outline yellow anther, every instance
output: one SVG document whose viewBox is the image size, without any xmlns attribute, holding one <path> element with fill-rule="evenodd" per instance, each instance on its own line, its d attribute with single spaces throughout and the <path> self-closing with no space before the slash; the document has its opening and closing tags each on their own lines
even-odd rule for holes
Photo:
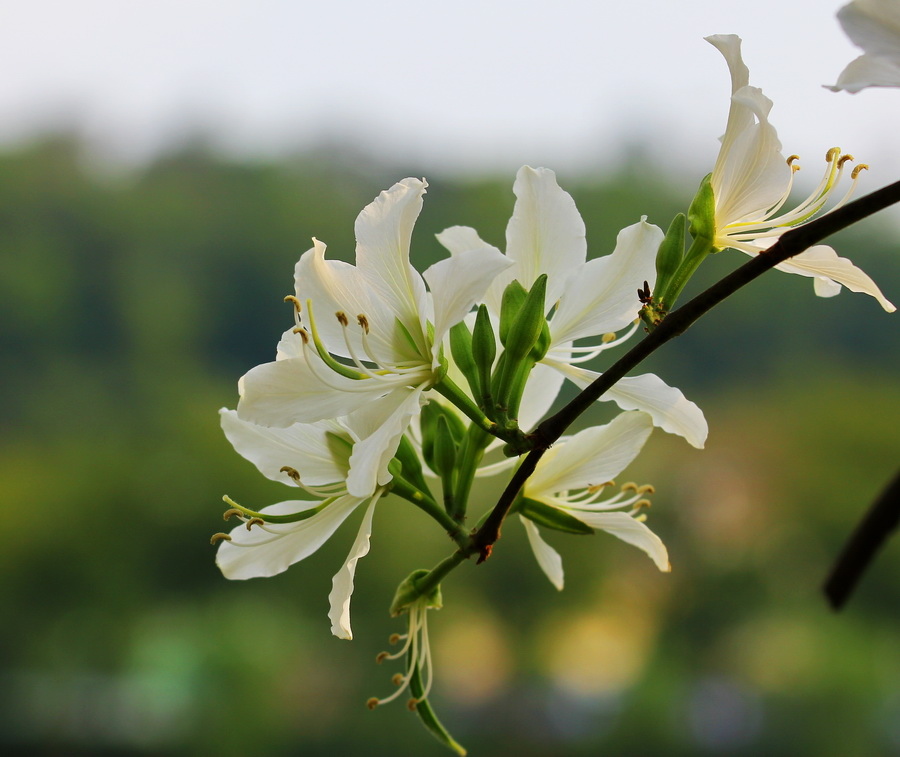
<svg viewBox="0 0 900 757">
<path fill-rule="evenodd" d="M 246 523 L 246 527 L 249 532 L 253 525 L 265 525 L 265 521 L 262 518 L 256 517 L 249 519 Z"/>
<path fill-rule="evenodd" d="M 223 520 L 227 521 L 234 516 L 240 517 L 242 515 L 241 511 L 235 508 L 227 509 L 223 514 Z"/>
<path fill-rule="evenodd" d="M 786 159 L 786 163 L 790 166 L 795 170 L 799 170 L 799 166 L 795 167 L 793 166 L 794 162 L 800 160 L 800 155 L 792 154 Z"/>
<path fill-rule="evenodd" d="M 309 344 L 309 335 L 305 328 L 298 326 L 292 329 L 292 333 L 300 335 L 302 339 L 304 344 Z"/>
<path fill-rule="evenodd" d="M 377 708 L 380 703 L 379 699 L 375 697 L 370 697 L 366 702 L 366 707 L 371 710 Z"/>
<path fill-rule="evenodd" d="M 295 483 L 300 484 L 301 480 L 300 476 L 297 470 L 289 466 L 284 466 L 279 470 L 289 476 Z"/>
<path fill-rule="evenodd" d="M 858 164 L 851 173 L 851 179 L 856 179 L 861 171 L 865 170 L 869 170 L 869 166 L 866 164 Z"/>
<path fill-rule="evenodd" d="M 343 311 L 336 311 L 335 315 L 341 326 L 346 327 L 349 325 L 349 321 L 346 315 Z"/>
<path fill-rule="evenodd" d="M 651 507 L 651 501 L 647 499 L 640 499 L 632 506 L 636 509 L 647 508 Z"/>
<path fill-rule="evenodd" d="M 589 485 L 587 488 L 587 492 L 590 494 L 594 494 L 599 492 L 603 490 L 606 486 L 615 484 L 612 480 L 601 484 Z"/>
<path fill-rule="evenodd" d="M 419 700 L 414 697 L 408 700 L 407 705 L 408 710 L 412 712 L 416 710 L 416 707 L 419 702 Z"/>
<path fill-rule="evenodd" d="M 791 164 L 790 167 L 792 171 L 793 172 L 797 172 L 801 170 L 801 166 L 796 164 Z"/>
<path fill-rule="evenodd" d="M 357 321 L 359 325 L 365 332 L 367 335 L 369 332 L 369 322 L 367 318 L 364 314 L 358 314 L 357 317 Z"/>
<path fill-rule="evenodd" d="M 639 522 L 644 523 L 648 520 L 646 514 L 642 514 L 635 516 L 634 519 Z"/>
<path fill-rule="evenodd" d="M 402 673 L 396 673 L 391 679 L 392 683 L 396 686 L 400 686 L 403 682 L 405 677 Z"/>
<path fill-rule="evenodd" d="M 299 313 L 302 311 L 301 304 L 300 300 L 296 297 L 292 295 L 289 295 L 284 297 L 284 302 L 288 302 L 292 304 L 296 312 Z"/>
<path fill-rule="evenodd" d="M 639 488 L 635 482 L 627 482 L 621 486 L 621 492 L 629 492 L 639 493 Z"/>
<path fill-rule="evenodd" d="M 232 537 L 228 534 L 222 532 L 213 534 L 210 540 L 210 544 L 214 546 L 219 542 L 223 540 L 228 541 L 232 541 Z"/>
<path fill-rule="evenodd" d="M 602 335 L 601 340 L 604 344 L 614 341 L 616 338 L 616 334 L 612 332 L 609 332 Z"/>
<path fill-rule="evenodd" d="M 839 147 L 833 147 L 828 150 L 825 158 L 827 163 L 830 163 L 835 160 L 839 158 L 841 151 Z"/>
<path fill-rule="evenodd" d="M 389 657 L 389 653 L 384 651 L 378 653 L 376 657 L 376 664 L 380 664 Z"/>
<path fill-rule="evenodd" d="M 389 638 L 389 643 L 393 645 L 398 643 L 401 640 L 402 636 L 397 633 L 393 633 Z"/>
<path fill-rule="evenodd" d="M 839 168 L 843 167 L 844 163 L 855 160 L 854 156 L 850 154 L 845 154 L 840 157 L 837 164 Z"/>
<path fill-rule="evenodd" d="M 655 487 L 651 484 L 646 484 L 638 488 L 638 493 L 643 494 L 655 494 Z"/>
</svg>

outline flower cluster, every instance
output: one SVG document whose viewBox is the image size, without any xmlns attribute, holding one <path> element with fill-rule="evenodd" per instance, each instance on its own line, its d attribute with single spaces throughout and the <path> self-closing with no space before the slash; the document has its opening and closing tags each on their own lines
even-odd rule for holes
<svg viewBox="0 0 900 757">
<path fill-rule="evenodd" d="M 772 103 L 750 82 L 737 37 L 722 35 L 708 39 L 725 56 L 732 78 L 730 109 L 719 156 L 688 212 L 692 245 L 685 251 L 685 218 L 676 218 L 667 234 L 643 217 L 621 231 L 610 254 L 589 259 L 585 225 L 572 199 L 549 169 L 522 167 L 514 183 L 515 206 L 507 227 L 505 252 L 482 240 L 474 229 L 455 225 L 436 236 L 449 255 L 420 274 L 410 261 L 410 242 L 428 185 L 410 177 L 381 193 L 356 219 L 356 264 L 326 257 L 326 245 L 316 239 L 295 265 L 293 293 L 286 297 L 294 317 L 276 347 L 274 360 L 251 369 L 240 380 L 237 410 L 221 410 L 221 426 L 234 448 L 268 478 L 302 490 L 312 499 L 292 499 L 255 510 L 227 499 L 226 517 L 241 521 L 230 533 L 216 533 L 217 563 L 227 578 L 244 579 L 276 575 L 316 551 L 357 509 L 363 512 L 355 542 L 333 580 L 329 615 L 334 635 L 351 640 L 350 604 L 357 564 L 369 552 L 375 505 L 390 493 L 428 513 L 452 539 L 454 552 L 431 570 L 417 570 L 398 588 L 391 614 L 409 616 L 401 650 L 378 659 L 405 659 L 405 672 L 394 675 L 395 693 L 368 703 L 374 707 L 409 693 L 409 706 L 444 744 L 462 753 L 427 703 L 433 680 L 426 611 L 441 607 L 440 581 L 455 567 L 478 552 L 471 526 L 489 513 L 469 513 L 473 478 L 507 472 L 536 445 L 538 425 L 567 379 L 583 389 L 603 374 L 584 366 L 661 322 L 704 256 L 728 247 L 756 256 L 775 242 L 780 234 L 822 211 L 851 157 L 829 150 L 825 175 L 813 195 L 786 212 L 797 157 L 785 158 L 768 116 Z M 578 535 L 602 530 L 645 552 L 662 572 L 671 570 L 666 546 L 645 524 L 652 484 L 613 483 L 638 455 L 655 426 L 702 449 L 708 428 L 700 408 L 653 373 L 621 377 L 598 400 L 616 406 L 608 423 L 579 431 L 546 449 L 507 511 L 521 522 L 538 565 L 556 588 L 563 589 L 562 557 L 544 538 L 545 530 Z M 886 311 L 895 309 L 868 276 L 829 247 L 819 245 L 777 267 L 814 278 L 816 294 L 829 297 L 844 287 L 872 295 Z M 863 166 L 858 165 L 839 205 L 849 196 Z M 486 464 L 484 456 L 502 448 L 506 458 Z"/>
</svg>

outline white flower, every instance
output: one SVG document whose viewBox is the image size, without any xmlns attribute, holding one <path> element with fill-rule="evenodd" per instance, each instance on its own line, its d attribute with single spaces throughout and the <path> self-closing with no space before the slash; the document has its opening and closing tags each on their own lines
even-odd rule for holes
<svg viewBox="0 0 900 757">
<path fill-rule="evenodd" d="M 767 118 L 773 103 L 757 88 L 749 85 L 749 72 L 741 57 L 741 39 L 735 35 L 716 35 L 705 38 L 723 54 L 729 67 L 732 83 L 731 103 L 725 133 L 721 138 L 721 147 L 711 177 L 715 206 L 715 232 L 713 244 L 717 249 L 734 248 L 750 255 L 755 255 L 771 246 L 786 231 L 809 220 L 823 208 L 840 182 L 846 162 L 853 159 L 834 148 L 826 155 L 827 167 L 822 180 L 810 196 L 791 211 L 782 212 L 792 187 L 796 156 L 785 159 L 775 130 Z M 827 297 L 835 295 L 845 286 L 852 291 L 870 293 L 889 313 L 895 309 L 868 275 L 826 245 L 818 245 L 776 266 L 780 270 L 813 278 L 816 295 Z M 852 184 L 832 209 L 844 203 L 853 191 L 862 165 L 852 170 Z"/>
<path fill-rule="evenodd" d="M 551 340 L 548 352 L 532 373 L 527 386 L 539 383 L 554 395 L 566 376 L 583 387 L 601 374 L 577 366 L 629 338 L 638 328 L 636 321 L 641 305 L 636 293 L 646 280 L 652 285 L 656 278 L 655 257 L 664 233 L 644 220 L 620 231 L 613 254 L 588 261 L 584 223 L 570 195 L 558 186 L 553 170 L 525 166 L 519 170 L 514 186 L 517 201 L 507 228 L 507 256 L 514 264 L 498 275 L 484 298 L 489 309 L 498 318 L 504 287 L 515 278 L 528 290 L 540 274 L 547 274 L 546 309 L 555 309 L 549 324 Z M 699 408 L 652 373 L 622 379 L 600 399 L 613 401 L 626 410 L 636 409 L 648 412 L 658 427 L 685 437 L 694 446 L 703 447 L 708 428 Z M 477 252 L 489 259 L 498 251 L 468 227 L 452 227 L 439 234 L 437 239 L 455 255 Z M 594 344 L 572 347 L 574 340 L 594 338 Z M 615 332 L 628 328 L 625 334 L 616 338 Z"/>
<path fill-rule="evenodd" d="M 900 4 L 895 0 L 855 0 L 839 10 L 837 16 L 842 27 L 852 42 L 863 50 L 864 54 L 851 62 L 840 75 L 836 84 L 826 88 L 836 91 L 844 90 L 853 94 L 869 86 L 900 86 Z"/>
<path fill-rule="evenodd" d="M 539 461 L 533 474 L 525 483 L 522 492 L 524 497 L 547 505 L 573 517 L 592 528 L 604 530 L 644 551 L 662 571 L 670 571 L 667 551 L 661 540 L 643 523 L 639 514 L 646 501 L 643 496 L 652 491 L 652 487 L 627 484 L 614 496 L 600 499 L 611 482 L 638 454 L 652 431 L 652 420 L 646 413 L 627 412 L 619 415 L 609 424 L 584 430 L 549 449 Z M 538 528 L 530 519 L 520 516 L 537 561 L 557 589 L 563 589 L 563 571 L 560 555 L 541 538 Z"/>
<path fill-rule="evenodd" d="M 357 561 L 368 553 L 375 504 L 386 490 L 381 487 L 362 497 L 349 494 L 344 482 L 349 471 L 351 446 L 367 421 L 358 415 L 347 419 L 310 424 L 296 424 L 287 428 L 267 428 L 241 420 L 234 411 L 222 409 L 220 413 L 223 430 L 237 452 L 252 463 L 268 478 L 293 486 L 299 486 L 321 499 L 314 501 L 290 500 L 267 507 L 256 513 L 238 506 L 231 512 L 243 521 L 227 535 L 222 534 L 216 562 L 227 579 L 243 579 L 274 576 L 315 552 L 360 505 L 369 501 L 355 541 L 342 568 L 334 577 L 330 596 L 332 631 L 339 638 L 352 639 L 349 609 Z"/>
<path fill-rule="evenodd" d="M 362 407 L 376 406 L 352 453 L 347 488 L 352 495 L 365 496 L 391 479 L 386 467 L 411 419 L 419 413 L 423 393 L 443 378 L 441 343 L 451 326 L 463 319 L 475 301 L 481 298 L 496 274 L 509 265 L 502 255 L 464 254 L 442 260 L 420 275 L 409 262 L 409 245 L 414 223 L 421 209 L 426 182 L 408 178 L 384 192 L 361 212 L 356 222 L 356 265 L 325 258 L 325 245 L 314 239 L 314 246 L 299 259 L 295 271 L 297 326 L 282 339 L 276 361 L 255 367 L 241 379 L 240 418 L 266 426 L 282 427 L 348 415 Z"/>
</svg>

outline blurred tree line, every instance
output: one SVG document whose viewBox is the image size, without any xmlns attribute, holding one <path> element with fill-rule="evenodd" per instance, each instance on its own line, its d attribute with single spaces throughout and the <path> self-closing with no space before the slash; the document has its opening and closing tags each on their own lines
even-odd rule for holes
<svg viewBox="0 0 900 757">
<path fill-rule="evenodd" d="M 287 497 L 232 451 L 218 429 L 217 408 L 236 404 L 236 378 L 268 359 L 292 314 L 281 298 L 292 290 L 292 266 L 314 235 L 328 244 L 330 256 L 353 260 L 353 219 L 380 190 L 422 169 L 382 165 L 335 151 L 312 152 L 276 163 L 229 160 L 196 143 L 127 174 L 103 175 L 85 163 L 77 141 L 62 136 L 0 155 L 0 456 L 5 538 L 0 554 L 0 749 L 11 754 L 331 755 L 441 754 L 401 705 L 367 712 L 365 699 L 388 692 L 390 672 L 372 664 L 396 625 L 385 612 L 397 582 L 414 568 L 431 566 L 450 549 L 418 513 L 391 497 L 377 513 L 372 553 L 359 565 L 352 644 L 329 637 L 326 595 L 354 535 L 350 525 L 314 556 L 278 578 L 230 585 L 218 574 L 207 537 L 221 528 L 222 494 L 259 508 Z M 446 609 L 435 618 L 436 702 L 454 733 L 476 754 L 812 754 L 841 756 L 900 753 L 900 545 L 891 544 L 844 615 L 830 616 L 818 589 L 841 541 L 897 465 L 900 333 L 895 319 L 862 294 L 817 300 L 809 281 L 774 273 L 725 304 L 646 365 L 703 407 L 712 430 L 704 453 L 657 432 L 631 475 L 658 486 L 650 521 L 672 552 L 674 574 L 658 575 L 645 557 L 605 536 L 557 539 L 567 570 L 567 589 L 558 595 L 538 572 L 517 524 L 509 523 L 494 560 L 457 571 L 445 586 Z M 681 185 L 638 160 L 607 176 L 559 176 L 586 219 L 591 256 L 611 252 L 617 231 L 645 214 L 663 228 L 689 201 L 698 176 Z M 475 181 L 428 176 L 431 185 L 413 239 L 413 261 L 421 270 L 444 255 L 433 235 L 451 224 L 471 225 L 500 249 L 512 207 L 511 176 Z M 898 229 L 876 220 L 833 241 L 836 248 L 864 268 L 895 302 L 900 301 Z M 715 257 L 695 282 L 695 291 L 744 261 L 730 251 Z M 486 485 L 485 507 L 497 492 Z"/>
</svg>

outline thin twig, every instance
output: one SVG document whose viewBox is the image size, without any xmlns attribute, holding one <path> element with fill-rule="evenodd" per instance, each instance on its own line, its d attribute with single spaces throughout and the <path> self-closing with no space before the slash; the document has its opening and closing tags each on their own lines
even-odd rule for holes
<svg viewBox="0 0 900 757">
<path fill-rule="evenodd" d="M 848 540 L 833 567 L 823 587 L 824 592 L 834 610 L 840 610 L 849 598 L 862 575 L 892 532 L 900 525 L 900 471 L 869 509 Z"/>
</svg>

